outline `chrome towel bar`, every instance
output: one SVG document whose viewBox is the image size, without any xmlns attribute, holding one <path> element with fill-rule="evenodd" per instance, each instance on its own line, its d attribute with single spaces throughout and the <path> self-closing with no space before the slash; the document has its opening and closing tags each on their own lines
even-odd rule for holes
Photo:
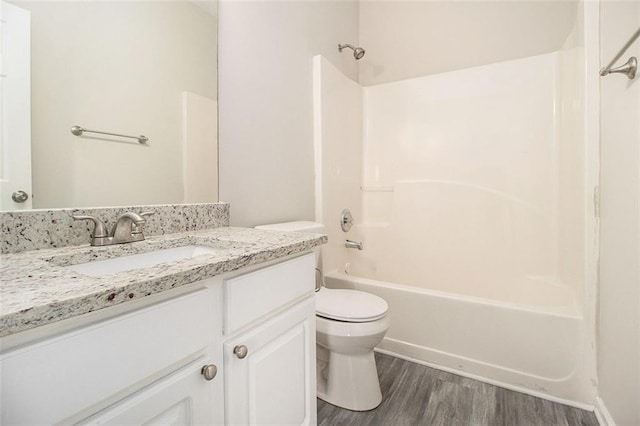
<svg viewBox="0 0 640 426">
<path fill-rule="evenodd" d="M 633 79 L 635 77 L 637 69 L 637 61 L 636 57 L 632 57 L 624 64 L 616 68 L 612 68 L 613 66 L 628 49 L 640 36 L 640 27 L 631 37 L 627 42 L 620 50 L 617 55 L 613 58 L 607 66 L 603 68 L 599 72 L 601 76 L 605 76 L 612 73 L 621 73 L 626 75 L 629 79 Z"/>
<path fill-rule="evenodd" d="M 140 144 L 146 144 L 149 140 L 146 136 L 142 135 L 138 136 L 134 136 L 124 135 L 116 133 L 99 131 L 86 129 L 80 126 L 76 125 L 71 128 L 71 132 L 73 135 L 80 136 L 85 132 L 101 134 L 126 138 L 136 139 Z"/>
</svg>

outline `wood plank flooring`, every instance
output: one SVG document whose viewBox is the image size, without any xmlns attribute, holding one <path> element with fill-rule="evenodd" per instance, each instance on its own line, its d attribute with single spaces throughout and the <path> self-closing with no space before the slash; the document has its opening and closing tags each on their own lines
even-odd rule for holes
<svg viewBox="0 0 640 426">
<path fill-rule="evenodd" d="M 419 425 L 434 426 L 478 425 L 489 426 L 599 426 L 594 413 L 530 396 L 393 357 L 376 353 L 376 360 L 383 397 L 381 405 L 375 409 L 367 412 L 355 412 L 339 408 L 318 399 L 318 425 L 323 426 L 363 425 L 382 426 L 415 426 Z"/>
</svg>

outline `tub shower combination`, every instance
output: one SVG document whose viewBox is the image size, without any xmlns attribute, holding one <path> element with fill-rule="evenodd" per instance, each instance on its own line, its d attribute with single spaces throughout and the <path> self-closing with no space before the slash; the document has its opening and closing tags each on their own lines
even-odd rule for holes
<svg viewBox="0 0 640 426">
<path fill-rule="evenodd" d="M 350 80 L 323 57 L 315 57 L 314 76 L 317 219 L 328 227 L 329 244 L 322 249 L 326 287 L 363 290 L 382 297 L 388 302 L 391 327 L 377 350 L 449 371 L 578 406 L 587 406 L 593 398 L 593 350 L 584 313 L 588 252 L 585 233 L 584 148 L 580 138 L 581 120 L 566 119 L 567 104 L 580 109 L 581 93 L 577 85 L 569 83 L 572 69 L 580 66 L 580 56 L 572 48 L 538 56 L 367 87 Z M 341 213 L 346 207 L 352 212 L 354 226 L 346 232 L 341 227 Z"/>
</svg>

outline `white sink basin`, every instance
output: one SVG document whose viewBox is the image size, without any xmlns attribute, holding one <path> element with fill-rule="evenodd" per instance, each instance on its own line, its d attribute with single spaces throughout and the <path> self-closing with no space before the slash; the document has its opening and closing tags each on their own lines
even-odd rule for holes
<svg viewBox="0 0 640 426">
<path fill-rule="evenodd" d="M 164 249 L 138 254 L 125 256 L 73 265 L 64 268 L 87 275 L 96 277 L 113 274 L 124 271 L 151 267 L 162 263 L 192 258 L 202 255 L 207 255 L 217 253 L 223 250 L 206 246 L 192 245 Z"/>
</svg>

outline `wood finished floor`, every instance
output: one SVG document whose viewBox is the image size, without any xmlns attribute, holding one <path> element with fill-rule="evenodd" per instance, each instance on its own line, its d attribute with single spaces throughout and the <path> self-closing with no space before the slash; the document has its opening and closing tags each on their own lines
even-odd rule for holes
<svg viewBox="0 0 640 426">
<path fill-rule="evenodd" d="M 386 355 L 376 353 L 376 360 L 383 397 L 382 403 L 376 409 L 366 412 L 355 412 L 339 408 L 318 399 L 318 425 L 323 426 L 361 425 L 384 426 L 413 426 L 418 425 L 439 426 L 475 425 L 498 426 L 554 426 L 558 425 L 573 426 L 598 426 L 598 421 L 593 413 L 509 390 Z"/>
</svg>

